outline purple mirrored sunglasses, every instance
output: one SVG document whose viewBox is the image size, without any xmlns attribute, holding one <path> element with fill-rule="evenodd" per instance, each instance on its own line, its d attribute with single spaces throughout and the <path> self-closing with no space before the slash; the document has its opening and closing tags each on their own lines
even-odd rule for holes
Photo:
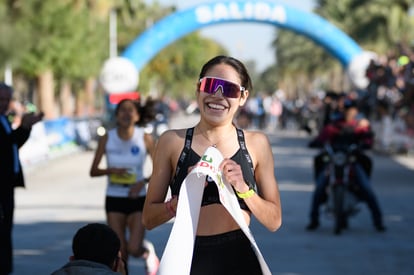
<svg viewBox="0 0 414 275">
<path fill-rule="evenodd" d="M 200 79 L 200 81 L 199 90 L 206 93 L 211 94 L 215 94 L 220 87 L 223 95 L 224 96 L 230 98 L 239 98 L 242 92 L 245 91 L 245 88 L 238 84 L 227 80 L 215 77 L 204 77 Z"/>
</svg>

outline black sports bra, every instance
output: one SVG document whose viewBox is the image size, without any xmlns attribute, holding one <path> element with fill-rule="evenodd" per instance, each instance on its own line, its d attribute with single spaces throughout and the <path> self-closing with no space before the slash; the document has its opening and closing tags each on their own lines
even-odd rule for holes
<svg viewBox="0 0 414 275">
<path fill-rule="evenodd" d="M 178 161 L 176 171 L 174 176 L 170 183 L 171 193 L 173 195 L 178 195 L 182 183 L 187 175 L 188 168 L 195 165 L 202 157 L 192 150 L 191 146 L 194 129 L 194 127 L 187 129 L 184 148 L 183 148 Z M 237 132 L 238 140 L 240 146 L 239 150 L 230 158 L 240 165 L 242 170 L 244 179 L 250 186 L 256 190 L 256 182 L 255 182 L 253 165 L 245 144 L 244 134 L 241 129 L 236 128 Z M 206 181 L 208 183 L 204 190 L 201 206 L 209 205 L 216 203 L 220 203 L 218 191 L 214 182 L 209 180 L 207 175 Z M 250 211 L 244 200 L 237 197 L 240 207 L 245 210 Z"/>
</svg>

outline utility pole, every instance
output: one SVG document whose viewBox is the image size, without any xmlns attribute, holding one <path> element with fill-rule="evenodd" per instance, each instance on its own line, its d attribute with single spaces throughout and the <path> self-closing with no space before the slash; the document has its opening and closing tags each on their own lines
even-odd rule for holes
<svg viewBox="0 0 414 275">
<path fill-rule="evenodd" d="M 12 68 L 10 64 L 11 63 L 6 63 L 5 67 L 4 76 L 4 80 L 5 84 L 10 85 L 8 86 L 12 86 L 13 85 L 12 81 L 13 83 L 12 74 Z"/>
<path fill-rule="evenodd" d="M 115 57 L 118 55 L 117 50 L 117 9 L 115 8 L 113 8 L 110 13 L 109 28 L 109 44 L 110 42 L 109 49 L 110 49 L 109 56 L 110 58 Z"/>
</svg>

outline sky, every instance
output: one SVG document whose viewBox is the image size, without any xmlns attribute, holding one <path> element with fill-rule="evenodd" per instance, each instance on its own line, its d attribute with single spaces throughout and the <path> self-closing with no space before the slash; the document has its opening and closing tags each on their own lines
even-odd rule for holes
<svg viewBox="0 0 414 275">
<path fill-rule="evenodd" d="M 232 23 L 206 27 L 200 30 L 201 34 L 216 41 L 228 50 L 229 54 L 243 61 L 255 61 L 258 72 L 262 71 L 275 62 L 274 53 L 274 49 L 270 46 L 275 38 L 275 26 L 267 24 L 249 23 Z M 202 3 L 213 2 L 217 2 L 217 0 L 157 0 L 161 5 L 175 6 L 180 10 L 188 8 Z M 314 0 L 275 0 L 275 2 L 290 6 L 303 11 L 311 11 L 314 5 Z M 153 0 L 146 0 L 147 4 L 155 1 Z"/>
</svg>

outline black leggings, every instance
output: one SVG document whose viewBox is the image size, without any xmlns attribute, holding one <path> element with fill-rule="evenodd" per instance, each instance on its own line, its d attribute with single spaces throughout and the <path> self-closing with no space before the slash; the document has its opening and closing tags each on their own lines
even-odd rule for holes
<svg viewBox="0 0 414 275">
<path fill-rule="evenodd" d="M 237 230 L 217 235 L 209 236 L 196 236 L 191 269 L 191 275 L 261 275 L 262 273 L 259 262 L 249 240 L 245 235 L 242 230 Z"/>
<path fill-rule="evenodd" d="M 110 212 L 119 212 L 127 215 L 131 214 L 135 212 L 142 212 L 146 196 L 136 198 L 132 198 L 114 197 L 107 196 L 105 199 L 105 209 L 107 213 Z"/>
</svg>

